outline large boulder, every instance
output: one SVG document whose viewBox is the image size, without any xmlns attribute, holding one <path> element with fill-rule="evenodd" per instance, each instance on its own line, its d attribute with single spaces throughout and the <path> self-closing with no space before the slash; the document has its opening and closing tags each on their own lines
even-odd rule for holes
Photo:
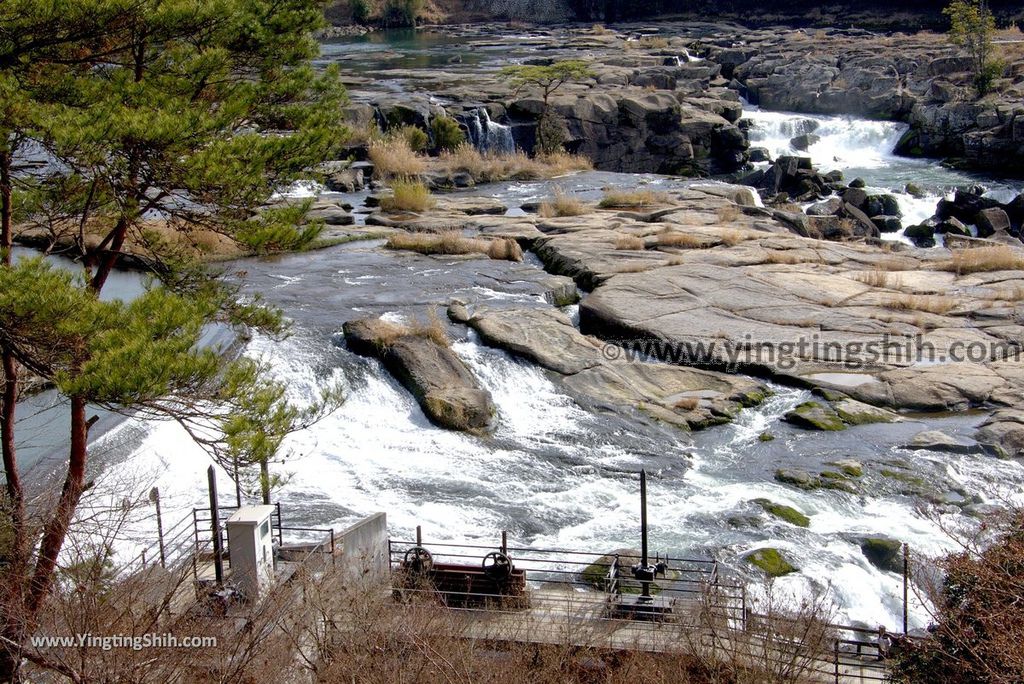
<svg viewBox="0 0 1024 684">
<path fill-rule="evenodd" d="M 390 323 L 378 318 L 347 321 L 343 327 L 346 343 L 353 352 L 379 358 L 387 369 L 413 394 L 431 421 L 444 428 L 477 433 L 485 431 L 489 426 L 495 410 L 490 394 L 481 387 L 470 370 L 451 348 L 424 329 Z"/>
</svg>

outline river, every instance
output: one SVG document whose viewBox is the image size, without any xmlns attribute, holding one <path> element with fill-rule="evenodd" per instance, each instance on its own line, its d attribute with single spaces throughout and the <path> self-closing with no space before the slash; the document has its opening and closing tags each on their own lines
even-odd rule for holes
<svg viewBox="0 0 1024 684">
<path fill-rule="evenodd" d="M 784 550 L 800 571 L 778 580 L 776 587 L 796 594 L 814 588 L 830 590 L 844 621 L 900 626 L 902 580 L 869 564 L 857 544 L 862 536 L 887 536 L 909 543 L 918 554 L 936 555 L 954 548 L 941 527 L 972 523 L 972 504 L 1007 501 L 1023 502 L 1024 468 L 1017 462 L 947 453 L 911 451 L 901 446 L 927 428 L 968 436 L 982 419 L 978 414 L 912 417 L 899 424 L 858 427 L 839 434 L 797 431 L 779 420 L 784 413 L 810 396 L 802 390 L 777 386 L 766 405 L 744 411 L 736 422 L 687 437 L 641 417 L 631 421 L 583 408 L 544 370 L 482 345 L 464 327 L 450 326 L 455 348 L 492 394 L 498 409 L 494 434 L 481 438 L 432 427 L 410 395 L 376 361 L 354 356 L 338 342 L 342 322 L 372 314 L 406 319 L 460 297 L 495 305 L 546 306 L 536 279 L 544 274 L 531 254 L 524 265 L 387 252 L 379 242 L 356 242 L 316 252 L 231 264 L 228 270 L 244 270 L 246 287 L 284 310 L 295 326 L 288 340 L 253 339 L 245 353 L 268 361 L 296 401 L 308 401 L 325 383 L 342 383 L 348 399 L 336 413 L 286 441 L 283 461 L 272 468 L 291 477 L 276 495 L 291 523 L 341 528 L 375 511 L 386 511 L 394 537 L 407 537 L 421 524 L 426 539 L 494 543 L 505 529 L 515 545 L 603 551 L 639 544 L 638 471 L 649 471 L 652 547 L 673 556 L 696 555 L 718 558 L 740 576 L 751 576 L 740 556 L 769 545 Z M 752 140 L 778 154 L 788 151 L 789 139 L 813 120 L 822 139 L 809 152 L 822 169 L 841 168 L 848 179 L 861 175 L 872 189 L 897 192 L 907 219 L 930 216 L 937 199 L 957 185 L 983 181 L 994 194 L 1018 193 L 1021 187 L 950 171 L 931 161 L 902 159 L 892 154 L 901 124 L 750 110 Z M 175 425 L 127 420 L 112 424 L 94 443 L 96 486 L 87 494 L 87 506 L 99 507 L 131 492 L 160 486 L 166 519 L 176 519 L 205 504 L 207 456 Z M 471 191 L 500 198 L 511 208 L 549 196 L 554 185 L 593 198 L 607 185 L 683 185 L 683 179 L 594 172 L 548 182 L 501 183 Z M 774 481 L 776 468 L 826 469 L 831 461 L 851 458 L 863 462 L 867 473 L 859 495 L 827 490 L 804 492 Z M 935 505 L 925 514 L 921 499 L 877 472 L 896 463 L 933 483 Z M 765 516 L 752 501 L 760 496 L 796 507 L 811 517 L 810 527 L 802 529 Z M 151 542 L 155 523 L 149 514 L 131 524 L 129 534 L 138 544 Z M 927 624 L 927 610 L 915 601 L 910 608 L 912 628 Z M 911 180 L 926 189 L 928 197 L 915 199 L 902 191 Z M 223 503 L 233 502 L 227 475 L 220 473 Z M 769 443 L 757 439 L 767 429 L 777 437 Z M 387 59 L 403 59 L 390 49 Z"/>
</svg>

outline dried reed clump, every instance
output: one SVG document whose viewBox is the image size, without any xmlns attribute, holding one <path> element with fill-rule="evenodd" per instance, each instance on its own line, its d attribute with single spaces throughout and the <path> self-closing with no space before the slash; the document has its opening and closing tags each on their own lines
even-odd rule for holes
<svg viewBox="0 0 1024 684">
<path fill-rule="evenodd" d="M 500 238 L 493 240 L 466 237 L 456 231 L 448 231 L 443 233 L 395 233 L 389 237 L 385 247 L 391 249 L 412 251 L 427 255 L 450 255 L 481 254 L 499 260 L 521 261 L 523 257 L 522 250 L 512 238 Z"/>
<path fill-rule="evenodd" d="M 541 217 L 546 218 L 579 216 L 588 212 L 585 206 L 578 198 L 567 194 L 562 189 L 556 189 L 553 198 L 545 201 L 541 204 L 538 212 Z"/>
<path fill-rule="evenodd" d="M 425 158 L 417 154 L 410 146 L 408 141 L 401 137 L 390 137 L 371 141 L 369 145 L 369 157 L 374 166 L 374 176 L 380 180 L 393 179 L 409 179 L 424 173 L 427 168 L 427 162 Z"/>
<path fill-rule="evenodd" d="M 613 190 L 608 190 L 605 194 L 598 206 L 603 209 L 638 208 L 643 208 L 668 203 L 668 195 L 648 190 L 623 191 Z"/>
<path fill-rule="evenodd" d="M 630 235 L 621 235 L 616 238 L 615 243 L 615 250 L 632 251 L 641 251 L 645 249 L 645 240 L 639 237 Z"/>
<path fill-rule="evenodd" d="M 938 265 L 938 269 L 957 273 L 959 275 L 986 272 L 1009 270 L 1024 270 L 1024 253 L 1007 245 L 1000 245 L 954 250 L 951 259 Z"/>
<path fill-rule="evenodd" d="M 380 203 L 381 208 L 389 212 L 422 212 L 433 207 L 435 203 L 429 189 L 422 182 L 414 181 L 403 181 L 395 180 L 391 186 L 392 194 L 381 198 Z"/>
</svg>

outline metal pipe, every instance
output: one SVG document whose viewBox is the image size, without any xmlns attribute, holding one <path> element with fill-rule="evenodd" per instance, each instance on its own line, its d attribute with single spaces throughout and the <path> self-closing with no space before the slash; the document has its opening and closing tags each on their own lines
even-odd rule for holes
<svg viewBox="0 0 1024 684">
<path fill-rule="evenodd" d="M 644 567 L 649 566 L 648 548 L 647 511 L 647 495 L 646 470 L 641 470 L 640 478 L 641 494 L 641 522 L 642 544 L 642 563 Z"/>
<path fill-rule="evenodd" d="M 208 469 L 209 494 L 211 515 L 211 524 L 213 536 L 213 543 L 215 574 L 216 583 L 219 586 L 223 584 L 224 574 L 222 551 L 222 541 L 220 533 L 220 524 L 216 483 L 216 476 L 214 467 L 211 465 Z"/>
<path fill-rule="evenodd" d="M 908 604 L 909 594 L 909 545 L 904 542 L 903 549 L 903 633 L 905 636 L 908 632 L 909 616 L 909 608 Z"/>
<path fill-rule="evenodd" d="M 158 487 L 153 487 L 150 492 L 149 497 L 155 506 L 158 536 L 158 541 L 159 555 L 161 567 L 166 567 L 166 562 L 164 542 L 164 534 L 162 522 L 162 517 L 160 501 L 160 496 Z"/>
</svg>

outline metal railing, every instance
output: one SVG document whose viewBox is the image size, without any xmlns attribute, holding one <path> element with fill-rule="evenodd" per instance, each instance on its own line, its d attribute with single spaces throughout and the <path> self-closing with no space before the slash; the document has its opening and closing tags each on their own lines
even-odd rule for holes
<svg viewBox="0 0 1024 684">
<path fill-rule="evenodd" d="M 603 625 L 605 636 L 628 625 L 635 646 L 643 638 L 635 633 L 647 629 L 652 648 L 668 649 L 676 638 L 681 645 L 692 644 L 695 635 L 713 646 L 743 649 L 768 665 L 782 667 L 803 658 L 802 669 L 821 681 L 848 682 L 885 682 L 890 680 L 889 655 L 907 636 L 848 625 L 815 623 L 815 638 L 808 640 L 806 622 L 778 615 L 763 615 L 750 610 L 745 584 L 726 577 L 715 560 L 658 556 L 669 568 L 667 576 L 655 579 L 652 593 L 672 601 L 672 616 L 656 623 L 637 621 L 606 608 L 639 592 L 640 582 L 632 577 L 629 565 L 621 556 L 604 557 L 592 552 L 508 546 L 504 540 L 500 546 L 397 540 L 388 540 L 388 550 L 395 597 L 404 600 L 437 600 L 440 592 L 427 581 L 409 583 L 404 562 L 407 550 L 421 546 L 429 550 L 434 564 L 445 568 L 462 567 L 474 572 L 488 552 L 501 551 L 510 557 L 516 569 L 525 571 L 526 596 L 444 588 L 440 603 L 461 614 L 519 613 L 527 626 L 544 616 L 580 633 L 589 633 Z M 535 626 L 529 638 L 539 639 Z"/>
</svg>

